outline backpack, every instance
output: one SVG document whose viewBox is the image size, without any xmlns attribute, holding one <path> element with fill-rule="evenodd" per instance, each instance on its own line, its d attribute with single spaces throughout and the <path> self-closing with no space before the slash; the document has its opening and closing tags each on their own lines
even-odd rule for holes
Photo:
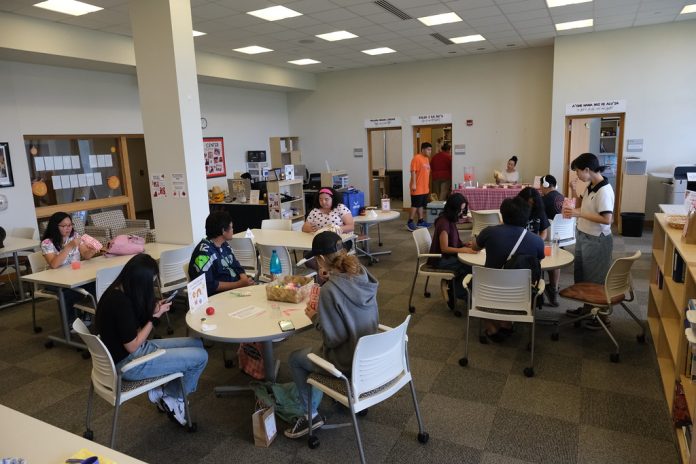
<svg viewBox="0 0 696 464">
<path fill-rule="evenodd" d="M 144 252 L 145 239 L 135 235 L 118 235 L 109 242 L 107 246 L 107 256 L 112 255 L 132 255 Z"/>
</svg>

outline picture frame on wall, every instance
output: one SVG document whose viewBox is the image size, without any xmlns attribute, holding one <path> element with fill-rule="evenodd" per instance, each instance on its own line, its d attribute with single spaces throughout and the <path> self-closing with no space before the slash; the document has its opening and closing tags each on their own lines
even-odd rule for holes
<svg viewBox="0 0 696 464">
<path fill-rule="evenodd" d="M 11 165 L 10 155 L 9 148 L 9 143 L 5 142 L 0 142 L 0 188 L 9 187 L 13 187 L 14 183 Z"/>
<path fill-rule="evenodd" d="M 224 151 L 224 144 L 223 137 L 206 137 L 203 139 L 204 143 L 204 154 L 206 174 L 206 178 L 226 177 L 226 169 Z"/>
</svg>

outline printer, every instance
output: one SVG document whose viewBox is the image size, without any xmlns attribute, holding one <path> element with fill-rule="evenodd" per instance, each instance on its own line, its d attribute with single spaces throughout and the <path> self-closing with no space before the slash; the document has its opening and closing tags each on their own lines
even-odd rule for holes
<svg viewBox="0 0 696 464">
<path fill-rule="evenodd" d="M 674 168 L 672 179 L 664 183 L 665 185 L 668 203 L 673 204 L 680 204 L 684 202 L 685 195 L 687 190 L 696 191 L 696 181 L 688 181 L 688 173 L 693 173 L 692 176 L 696 175 L 696 165 L 679 165 Z"/>
</svg>

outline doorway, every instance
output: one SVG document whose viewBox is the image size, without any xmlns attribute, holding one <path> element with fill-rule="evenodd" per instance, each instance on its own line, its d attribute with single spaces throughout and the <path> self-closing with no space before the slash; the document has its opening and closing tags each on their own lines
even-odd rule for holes
<svg viewBox="0 0 696 464">
<path fill-rule="evenodd" d="M 402 131 L 400 126 L 388 128 L 367 129 L 368 143 L 368 178 L 373 179 L 370 183 L 370 205 L 380 206 L 380 199 L 385 195 L 393 200 L 403 200 L 403 193 L 402 189 L 403 181 L 402 156 Z"/>
<path fill-rule="evenodd" d="M 419 153 L 421 144 L 427 142 L 431 143 L 432 147 L 432 156 L 442 151 L 442 147 L 446 142 L 451 148 L 452 142 L 452 124 L 437 124 L 439 125 L 413 126 L 413 153 Z M 430 180 L 430 192 L 438 193 L 438 197 L 441 197 L 443 192 L 434 192 L 432 174 Z M 452 179 L 450 174 L 449 184 L 451 192 Z M 448 189 L 445 185 L 445 191 Z M 442 200 L 445 198 L 439 198 Z"/>
<path fill-rule="evenodd" d="M 563 191 L 566 196 L 570 196 L 570 183 L 578 177 L 569 169 L 573 160 L 582 153 L 589 152 L 594 154 L 598 157 L 600 165 L 606 166 L 603 176 L 607 178 L 615 193 L 614 215 L 620 210 L 619 205 L 621 194 L 621 175 L 623 164 L 623 137 L 625 113 L 578 115 L 566 117 L 566 129 Z M 584 192 L 584 186 L 580 190 Z"/>
<path fill-rule="evenodd" d="M 145 148 L 144 137 L 132 136 L 126 137 L 126 146 L 128 154 L 129 163 L 130 181 L 136 219 L 149 219 L 152 228 L 155 228 L 150 192 L 146 153 Z"/>
</svg>

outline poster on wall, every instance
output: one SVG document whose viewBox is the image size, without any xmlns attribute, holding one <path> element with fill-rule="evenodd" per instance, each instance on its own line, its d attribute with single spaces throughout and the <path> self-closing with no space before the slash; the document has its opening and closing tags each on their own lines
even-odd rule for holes
<svg viewBox="0 0 696 464">
<path fill-rule="evenodd" d="M 181 173 L 172 173 L 171 176 L 172 193 L 172 197 L 182 199 L 187 197 L 186 189 L 186 184 L 185 175 Z"/>
<path fill-rule="evenodd" d="M 0 142 L 0 187 L 10 187 L 14 186 L 13 176 L 10 162 L 9 143 L 5 142 Z"/>
<path fill-rule="evenodd" d="M 204 154 L 206 174 L 206 178 L 226 177 L 226 173 L 223 137 L 208 137 L 203 139 L 204 141 Z"/>
<path fill-rule="evenodd" d="M 151 190 L 152 198 L 166 198 L 167 195 L 166 188 L 165 174 L 151 174 Z"/>
</svg>

